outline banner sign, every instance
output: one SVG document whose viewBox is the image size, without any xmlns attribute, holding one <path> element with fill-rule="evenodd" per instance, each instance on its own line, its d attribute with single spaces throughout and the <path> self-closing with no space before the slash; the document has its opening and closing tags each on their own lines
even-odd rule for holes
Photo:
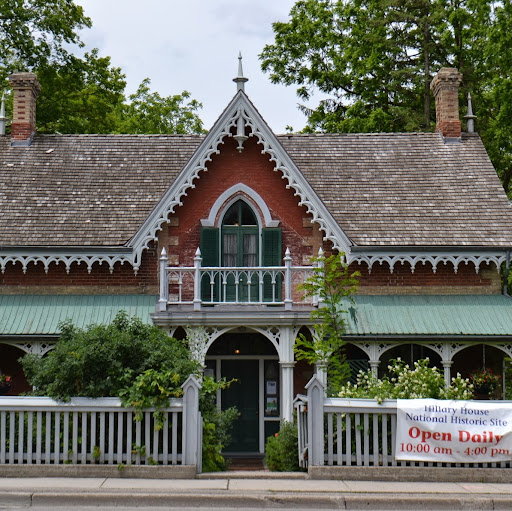
<svg viewBox="0 0 512 511">
<path fill-rule="evenodd" d="M 497 401 L 459 401 L 424 399 L 401 400 L 397 399 L 397 428 L 395 456 L 397 460 L 469 463 L 498 462 L 512 459 L 512 403 Z"/>
</svg>

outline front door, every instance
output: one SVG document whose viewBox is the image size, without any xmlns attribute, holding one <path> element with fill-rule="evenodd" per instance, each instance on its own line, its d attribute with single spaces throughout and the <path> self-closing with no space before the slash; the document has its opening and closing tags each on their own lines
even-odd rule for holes
<svg viewBox="0 0 512 511">
<path fill-rule="evenodd" d="M 259 360 L 221 360 L 221 367 L 222 375 L 228 380 L 237 379 L 230 387 L 222 392 L 222 410 L 235 406 L 238 410 L 240 415 L 233 428 L 232 441 L 227 448 L 227 452 L 244 452 L 248 453 L 259 452 Z"/>
</svg>

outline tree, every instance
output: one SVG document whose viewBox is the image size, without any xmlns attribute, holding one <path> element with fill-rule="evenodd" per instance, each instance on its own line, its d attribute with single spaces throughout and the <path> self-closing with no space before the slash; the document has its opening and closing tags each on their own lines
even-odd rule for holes
<svg viewBox="0 0 512 511">
<path fill-rule="evenodd" d="M 69 56 L 67 45 L 81 45 L 77 30 L 91 26 L 91 20 L 85 16 L 82 6 L 77 5 L 71 0 L 0 0 L 0 79 L 4 79 L 9 74 L 13 72 L 37 68 L 44 64 L 65 62 Z"/>
<path fill-rule="evenodd" d="M 135 133 L 148 134 L 171 133 L 175 134 L 198 133 L 204 133 L 203 124 L 196 112 L 203 106 L 195 99 L 189 100 L 191 94 L 185 90 L 180 94 L 163 97 L 157 92 L 150 92 L 150 79 L 146 78 L 142 82 L 135 93 L 129 96 L 129 102 L 120 107 L 120 120 L 117 130 L 121 133 Z"/>
<path fill-rule="evenodd" d="M 96 48 L 80 56 L 76 54 L 83 46 L 77 31 L 91 26 L 91 20 L 85 15 L 82 7 L 69 0 L 0 0 L 0 81 L 15 71 L 34 71 L 37 75 L 42 88 L 37 103 L 36 129 L 42 133 L 202 133 L 202 123 L 196 112 L 202 106 L 195 100 L 191 100 L 188 92 L 164 98 L 149 90 L 149 79 L 144 80 L 135 94 L 127 102 L 124 94 L 126 83 L 121 69 L 111 65 L 110 57 L 100 57 Z M 8 115 L 12 112 L 8 101 Z"/>
<path fill-rule="evenodd" d="M 298 360 L 304 360 L 311 364 L 326 364 L 328 380 L 328 394 L 335 394 L 350 375 L 343 348 L 344 344 L 343 337 L 346 330 L 346 306 L 353 301 L 352 295 L 357 291 L 360 272 L 351 272 L 348 265 L 343 259 L 343 254 L 338 253 L 325 258 L 321 256 L 312 260 L 317 265 L 313 267 L 313 274 L 301 287 L 305 292 L 305 297 L 317 297 L 320 305 L 312 311 L 311 315 L 313 331 L 311 337 L 300 334 L 296 341 L 294 349 Z"/>
<path fill-rule="evenodd" d="M 94 49 L 90 53 L 86 53 L 82 59 L 70 55 L 64 64 L 43 64 L 36 70 L 41 86 L 41 92 L 37 101 L 37 130 L 41 133 L 114 133 L 118 128 L 119 121 L 117 113 L 124 100 L 125 77 L 120 68 L 111 66 L 110 57 L 99 57 L 98 50 Z"/>
<path fill-rule="evenodd" d="M 275 43 L 266 46 L 260 56 L 263 70 L 269 72 L 272 82 L 299 86 L 297 92 L 300 99 L 308 99 L 315 89 L 330 96 L 314 110 L 303 109 L 308 117 L 307 131 L 317 130 L 333 132 L 396 131 L 430 130 L 433 113 L 430 97 L 430 82 L 433 74 L 443 65 L 458 67 L 465 75 L 464 87 L 472 91 L 476 72 L 483 60 L 480 45 L 491 22 L 490 7 L 496 2 L 485 0 L 299 0 L 290 11 L 290 22 L 273 24 Z"/>
</svg>

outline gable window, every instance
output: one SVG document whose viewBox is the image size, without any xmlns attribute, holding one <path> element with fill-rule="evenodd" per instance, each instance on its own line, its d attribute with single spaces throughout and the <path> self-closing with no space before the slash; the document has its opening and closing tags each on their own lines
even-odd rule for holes
<svg viewBox="0 0 512 511">
<path fill-rule="evenodd" d="M 206 301 L 249 302 L 272 301 L 280 301 L 281 281 L 279 277 L 273 284 L 271 276 L 267 274 L 263 275 L 263 287 L 260 291 L 260 275 L 256 272 L 249 273 L 235 268 L 252 268 L 264 266 L 281 266 L 281 229 L 276 227 L 262 228 L 254 210 L 245 200 L 239 199 L 229 206 L 221 218 L 219 227 L 203 227 L 201 231 L 201 251 L 203 258 L 203 266 L 233 268 L 233 271 L 225 273 L 223 279 L 216 278 L 214 286 L 206 278 L 202 278 L 202 299 Z"/>
</svg>

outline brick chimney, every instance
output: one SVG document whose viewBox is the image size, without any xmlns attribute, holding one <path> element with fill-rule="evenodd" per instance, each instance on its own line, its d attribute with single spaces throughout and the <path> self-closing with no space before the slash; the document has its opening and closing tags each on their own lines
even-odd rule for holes
<svg viewBox="0 0 512 511">
<path fill-rule="evenodd" d="M 442 67 L 431 83 L 431 89 L 435 97 L 436 109 L 436 130 L 440 132 L 445 138 L 457 138 L 461 136 L 461 122 L 459 116 L 459 109 L 458 90 L 462 80 L 462 74 L 455 68 L 450 68 Z"/>
<path fill-rule="evenodd" d="M 35 133 L 36 117 L 36 100 L 40 90 L 40 86 L 37 77 L 34 73 L 23 72 L 11 74 L 8 78 L 13 89 L 13 117 L 11 125 L 11 145 L 29 146 Z"/>
</svg>

